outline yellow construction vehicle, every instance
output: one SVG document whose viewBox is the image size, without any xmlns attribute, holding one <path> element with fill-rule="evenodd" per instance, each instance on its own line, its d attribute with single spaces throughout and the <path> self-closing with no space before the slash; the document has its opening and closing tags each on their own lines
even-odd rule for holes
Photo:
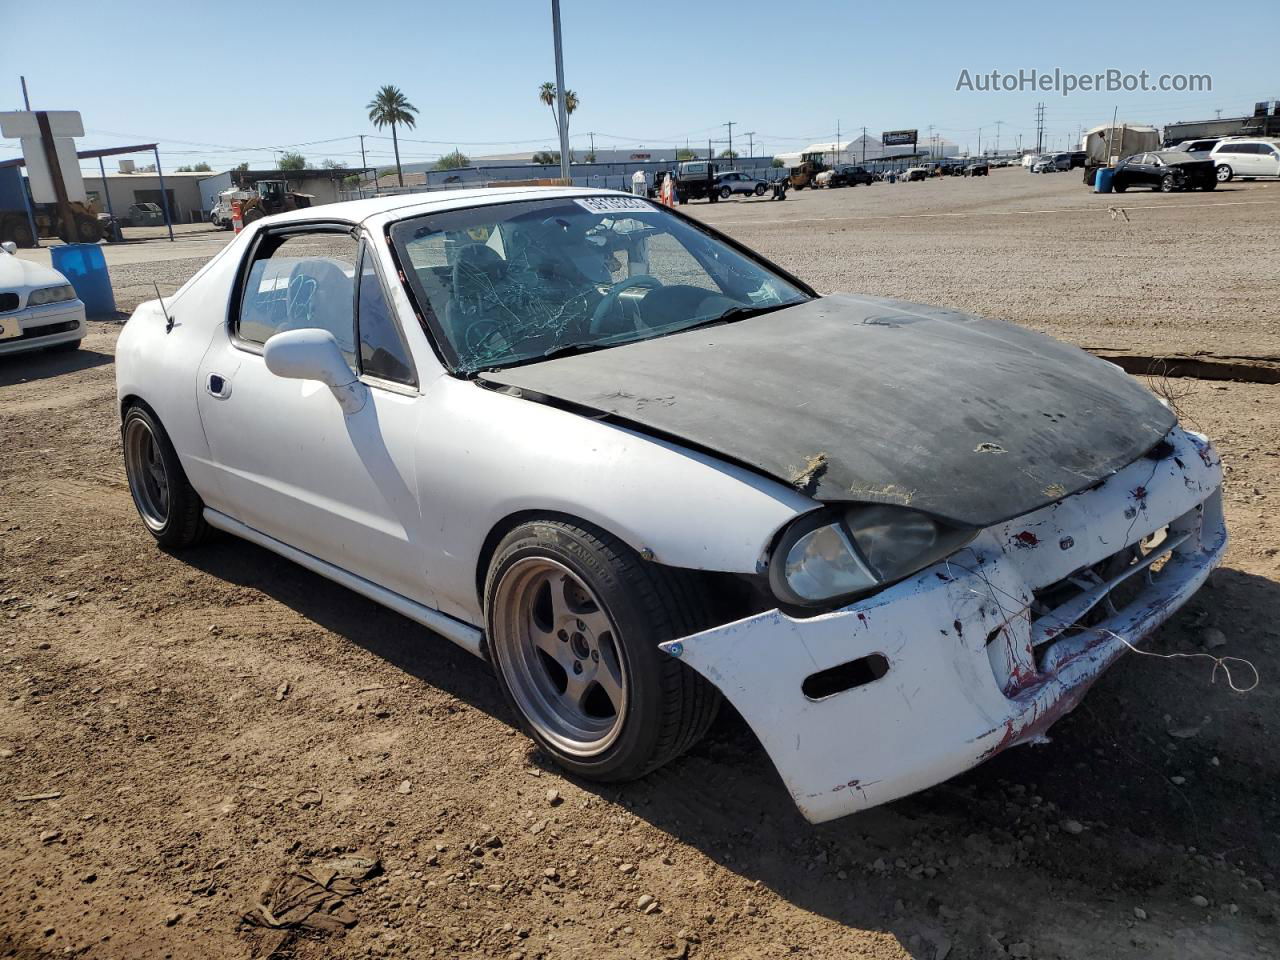
<svg viewBox="0 0 1280 960">
<path fill-rule="evenodd" d="M 284 180 L 263 180 L 256 183 L 256 193 L 242 202 L 242 219 L 246 225 L 266 216 L 288 211 L 309 207 L 315 195 L 288 190 L 288 182 Z"/>
</svg>

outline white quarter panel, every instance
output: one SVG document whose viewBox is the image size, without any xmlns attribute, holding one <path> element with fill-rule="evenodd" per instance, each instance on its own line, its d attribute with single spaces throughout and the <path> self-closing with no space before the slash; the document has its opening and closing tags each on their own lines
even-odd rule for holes
<svg viewBox="0 0 1280 960">
<path fill-rule="evenodd" d="M 566 513 L 600 526 L 659 563 L 694 569 L 755 574 L 773 535 L 788 520 L 817 506 L 812 500 L 772 480 L 701 454 L 596 420 L 445 376 L 428 386 L 429 412 L 422 429 L 419 474 L 428 544 L 427 573 L 445 611 L 478 624 L 480 616 L 476 587 L 477 562 L 487 534 L 504 518 L 525 511 Z"/>
</svg>

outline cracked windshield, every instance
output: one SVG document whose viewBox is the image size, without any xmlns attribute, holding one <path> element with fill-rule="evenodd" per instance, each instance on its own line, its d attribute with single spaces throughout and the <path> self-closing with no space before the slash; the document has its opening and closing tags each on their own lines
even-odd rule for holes
<svg viewBox="0 0 1280 960">
<path fill-rule="evenodd" d="M 453 370 L 467 373 L 669 334 L 702 324 L 740 319 L 809 297 L 780 276 L 646 200 L 613 196 L 550 199 L 486 206 L 408 220 L 392 227 L 392 238 L 410 284 Z"/>
</svg>

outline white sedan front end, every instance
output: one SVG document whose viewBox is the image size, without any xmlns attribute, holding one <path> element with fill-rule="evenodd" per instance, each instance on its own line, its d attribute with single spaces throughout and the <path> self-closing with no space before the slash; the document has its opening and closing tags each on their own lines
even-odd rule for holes
<svg viewBox="0 0 1280 960">
<path fill-rule="evenodd" d="M 0 356 L 44 348 L 74 346 L 86 335 L 85 308 L 66 278 L 56 270 L 18 258 L 6 245 L 0 252 Z"/>
</svg>

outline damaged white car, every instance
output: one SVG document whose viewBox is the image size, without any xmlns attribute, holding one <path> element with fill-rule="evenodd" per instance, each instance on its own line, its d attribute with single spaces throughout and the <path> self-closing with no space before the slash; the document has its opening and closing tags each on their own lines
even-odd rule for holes
<svg viewBox="0 0 1280 960">
<path fill-rule="evenodd" d="M 717 232 L 641 198 L 576 189 L 514 188 L 366 200 L 298 211 L 256 222 L 171 298 L 142 304 L 121 333 L 116 358 L 125 465 L 143 523 L 164 546 L 192 545 L 211 527 L 246 538 L 392 608 L 488 659 L 527 732 L 571 772 L 604 781 L 638 777 L 681 754 L 708 728 L 723 695 L 754 729 L 804 815 L 821 822 L 939 783 L 1007 747 L 1038 738 L 1130 644 L 1138 644 L 1201 585 L 1225 552 L 1219 457 L 1206 439 L 1181 428 L 1168 408 L 1115 366 L 1023 328 L 927 306 L 849 295 L 819 296 L 804 283 Z"/>
</svg>

